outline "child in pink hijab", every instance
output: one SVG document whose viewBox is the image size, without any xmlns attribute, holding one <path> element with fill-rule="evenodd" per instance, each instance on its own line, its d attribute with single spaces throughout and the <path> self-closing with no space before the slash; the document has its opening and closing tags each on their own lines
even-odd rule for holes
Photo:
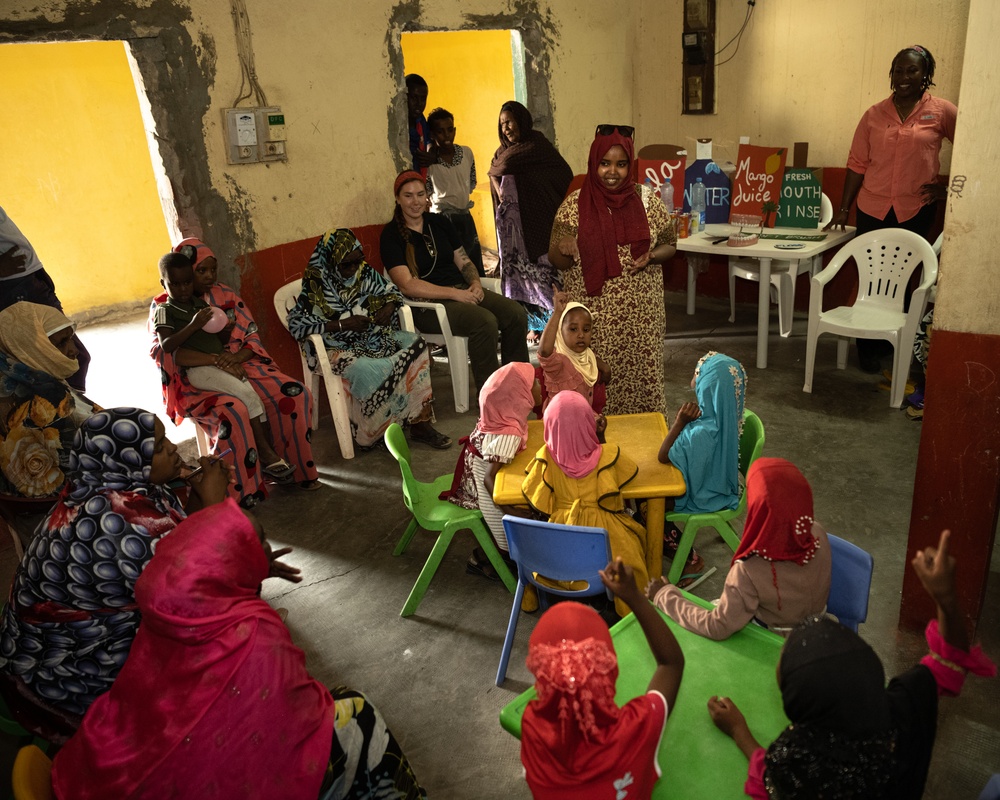
<svg viewBox="0 0 1000 800">
<path fill-rule="evenodd" d="M 555 523 L 603 528 L 608 531 L 612 553 L 631 568 L 638 586 L 644 589 L 649 580 L 646 565 L 647 533 L 625 510 L 622 489 L 637 476 L 638 466 L 616 445 L 602 444 L 598 437 L 598 420 L 603 423 L 603 417 L 596 419 L 589 402 L 578 392 L 564 391 L 556 395 L 548 405 L 544 418 L 544 444 L 527 470 L 521 489 L 528 503 Z M 616 608 L 621 617 L 629 614 L 629 606 L 616 597 Z"/>
<path fill-rule="evenodd" d="M 507 557 L 508 545 L 501 520 L 505 513 L 516 513 L 516 509 L 497 506 L 491 501 L 495 478 L 500 467 L 511 462 L 526 445 L 528 438 L 528 418 L 533 407 L 541 401 L 533 365 L 523 362 L 511 362 L 501 367 L 486 380 L 479 394 L 480 417 L 472 433 L 461 440 L 463 447 L 459 456 L 452 488 L 446 495 L 449 501 L 466 509 L 479 509 L 502 555 Z M 476 547 L 467 565 L 467 572 L 495 580 L 499 579 L 482 550 Z"/>
</svg>

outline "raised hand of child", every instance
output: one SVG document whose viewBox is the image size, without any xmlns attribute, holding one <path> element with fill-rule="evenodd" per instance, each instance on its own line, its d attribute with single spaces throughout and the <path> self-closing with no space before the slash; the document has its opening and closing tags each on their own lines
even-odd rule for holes
<svg viewBox="0 0 1000 800">
<path fill-rule="evenodd" d="M 201 329 L 212 317 L 214 312 L 212 306 L 207 306 L 195 313 L 192 319 L 192 324 Z"/>
<path fill-rule="evenodd" d="M 675 419 L 675 424 L 683 427 L 702 416 L 700 408 L 696 402 L 685 402 L 678 410 Z"/>
<path fill-rule="evenodd" d="M 12 277 L 24 271 L 27 258 L 27 254 L 19 251 L 18 246 L 13 246 L 0 255 L 0 278 L 7 278 Z"/>
<path fill-rule="evenodd" d="M 633 609 L 637 603 L 645 602 L 635 583 L 634 575 L 632 567 L 623 563 L 622 557 L 617 557 L 603 570 L 598 571 L 602 582 L 615 596 L 619 597 Z"/>
<path fill-rule="evenodd" d="M 552 284 L 553 294 L 553 304 L 554 308 L 552 317 L 560 318 L 569 300 L 569 295 L 565 292 L 559 289 L 558 284 Z"/>
<path fill-rule="evenodd" d="M 929 547 L 917 552 L 911 563 L 915 572 L 925 589 L 939 605 L 945 605 L 955 598 L 955 559 L 950 554 L 950 530 L 943 530 L 937 548 Z"/>
</svg>

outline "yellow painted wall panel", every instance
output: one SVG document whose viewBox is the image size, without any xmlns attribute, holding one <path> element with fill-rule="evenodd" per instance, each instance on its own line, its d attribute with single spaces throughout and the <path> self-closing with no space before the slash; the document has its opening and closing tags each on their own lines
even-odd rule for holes
<svg viewBox="0 0 1000 800">
<path fill-rule="evenodd" d="M 0 178 L 0 203 L 33 244 L 54 283 L 67 314 L 106 306 L 144 301 L 157 290 L 156 260 L 171 247 L 158 194 L 132 75 L 123 42 L 83 42 L 56 44 L 14 44 L 0 46 L 0 65 L 7 111 L 2 135 L 5 151 L 18 157 L 5 159 Z"/>
</svg>

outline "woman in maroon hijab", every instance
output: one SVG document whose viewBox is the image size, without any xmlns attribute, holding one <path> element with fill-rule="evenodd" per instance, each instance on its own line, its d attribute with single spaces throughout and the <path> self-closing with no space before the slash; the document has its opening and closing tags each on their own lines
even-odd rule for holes
<svg viewBox="0 0 1000 800">
<path fill-rule="evenodd" d="M 663 344 L 665 325 L 661 265 L 674 255 L 676 237 L 664 204 L 647 188 L 634 183 L 634 128 L 618 125 L 599 125 L 590 151 L 587 174 L 583 187 L 567 197 L 558 210 L 550 239 L 549 259 L 562 273 L 564 287 L 571 300 L 586 304 L 596 321 L 591 349 L 613 368 L 615 378 L 607 387 L 607 414 L 622 414 L 664 411 Z"/>
</svg>

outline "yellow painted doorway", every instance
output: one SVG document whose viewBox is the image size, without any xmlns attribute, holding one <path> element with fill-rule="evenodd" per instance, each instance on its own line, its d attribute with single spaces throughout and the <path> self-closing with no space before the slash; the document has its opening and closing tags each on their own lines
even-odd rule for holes
<svg viewBox="0 0 1000 800">
<path fill-rule="evenodd" d="M 0 74 L 3 78 L 6 113 L 3 127 L 4 167 L 0 172 L 0 204 L 33 246 L 55 286 L 66 313 L 71 315 L 105 307 L 141 304 L 159 290 L 157 260 L 170 249 L 170 238 L 157 186 L 135 84 L 124 42 L 96 42 L 10 44 L 0 45 Z"/>
<path fill-rule="evenodd" d="M 519 33 L 508 30 L 403 33 L 401 39 L 405 73 L 418 73 L 428 82 L 428 98 L 425 116 L 434 108 L 443 107 L 455 116 L 456 142 L 471 149 L 475 157 L 478 185 L 472 196 L 474 204 L 472 213 L 483 246 L 496 249 L 496 234 L 487 172 L 498 145 L 498 121 L 500 106 L 511 98 L 523 101 L 523 79 L 516 80 L 517 75 L 523 75 L 523 59 Z"/>
</svg>

